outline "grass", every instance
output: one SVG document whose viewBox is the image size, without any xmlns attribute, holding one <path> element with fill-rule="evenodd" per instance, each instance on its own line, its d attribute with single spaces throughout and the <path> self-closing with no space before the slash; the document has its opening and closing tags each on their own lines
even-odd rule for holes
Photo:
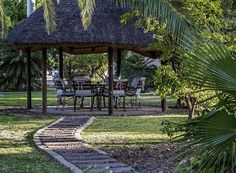
<svg viewBox="0 0 236 173">
<path fill-rule="evenodd" d="M 0 108 L 4 108 L 19 107 L 25 107 L 27 102 L 27 96 L 26 92 L 3 92 L 4 96 L 0 96 Z M 32 104 L 36 106 L 41 105 L 42 99 L 41 100 L 42 95 L 41 91 L 35 91 L 33 92 L 32 93 Z M 56 103 L 56 95 L 55 91 L 49 90 L 48 93 L 48 104 L 51 105 L 55 105 Z"/>
<path fill-rule="evenodd" d="M 96 118 L 92 125 L 91 125 L 86 129 L 82 133 L 82 137 L 89 143 L 94 146 L 99 147 L 109 147 L 129 145 L 148 145 L 166 141 L 169 139 L 167 135 L 162 133 L 160 130 L 162 128 L 161 123 L 164 120 L 168 120 L 172 122 L 176 122 L 176 123 L 185 121 L 188 117 L 184 115 L 169 115 L 167 116 L 154 116 L 136 117 L 138 116 L 132 117 L 113 117 L 103 118 L 105 117 Z"/>
<path fill-rule="evenodd" d="M 0 96 L 0 108 L 24 107 L 26 106 L 27 98 L 26 100 L 27 95 L 26 92 L 3 92 L 4 96 Z M 143 105 L 159 105 L 161 104 L 161 100 L 159 96 L 155 95 L 152 91 L 152 93 L 146 93 L 142 94 L 141 99 L 142 106 Z M 32 104 L 35 106 L 40 106 L 42 101 L 41 98 L 42 94 L 41 91 L 35 91 L 33 92 L 32 93 Z M 56 92 L 53 90 L 55 89 L 49 89 L 48 94 L 48 105 L 56 105 Z M 168 105 L 170 106 L 174 106 L 176 102 L 176 99 L 172 97 L 168 97 Z M 88 105 L 90 101 L 89 97 L 87 100 L 86 98 L 85 104 L 87 104 Z M 125 102 L 129 103 L 129 97 L 127 97 L 127 101 Z M 72 105 L 72 102 L 70 102 L 70 105 Z"/>
<path fill-rule="evenodd" d="M 159 105 L 160 107 L 161 103 L 161 99 L 160 96 L 157 95 L 153 92 L 149 92 L 151 93 L 142 93 L 140 100 L 141 100 L 142 105 Z M 172 97 L 173 96 L 168 96 L 167 98 L 167 102 L 168 106 L 174 107 L 176 103 L 176 98 Z"/>
<path fill-rule="evenodd" d="M 33 142 L 33 134 L 38 129 L 54 121 L 57 117 L 44 118 L 36 117 L 16 116 L 4 115 L 0 115 L 0 172 L 3 173 L 69 173 L 69 171 L 54 161 L 48 156 L 44 153 L 36 148 Z"/>
</svg>

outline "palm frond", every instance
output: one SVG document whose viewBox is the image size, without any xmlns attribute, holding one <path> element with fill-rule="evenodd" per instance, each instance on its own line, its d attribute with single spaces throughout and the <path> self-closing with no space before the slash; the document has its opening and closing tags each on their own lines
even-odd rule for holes
<svg viewBox="0 0 236 173">
<path fill-rule="evenodd" d="M 86 2 L 86 0 L 77 0 L 77 2 L 79 6 L 79 7 L 81 10 L 84 9 Z"/>
<path fill-rule="evenodd" d="M 188 78 L 194 83 L 199 86 L 201 86 L 210 90 L 214 90 L 230 94 L 232 94 L 236 97 L 236 87 L 235 89 L 236 83 L 236 60 L 232 56 L 231 52 L 224 45 L 220 45 L 214 44 L 211 42 L 200 43 L 202 42 L 196 38 L 192 41 L 196 42 L 190 46 L 186 45 L 185 47 L 187 51 L 188 59 L 184 62 L 188 65 L 189 76 Z"/>
<path fill-rule="evenodd" d="M 189 29 L 191 25 L 189 21 L 174 8 L 169 1 L 163 0 L 112 0 L 118 5 L 127 8 L 133 11 L 138 11 L 145 17 L 151 16 L 154 17 L 159 18 L 162 23 L 166 23 L 169 32 L 173 37 L 177 41 L 179 41 L 182 37 L 184 33 L 189 32 Z"/>
<path fill-rule="evenodd" d="M 194 120 L 191 122 L 189 122 L 185 125 L 187 129 L 191 129 L 188 134 L 184 136 L 184 141 L 186 141 L 184 149 L 185 151 L 183 155 L 187 156 L 194 152 L 194 153 L 198 153 L 198 157 L 200 157 L 198 162 L 193 163 L 193 169 L 190 170 L 191 173 L 206 173 L 210 172 L 215 173 L 234 172 L 236 164 L 236 156 L 235 158 L 236 150 L 236 146 L 235 142 L 236 136 L 236 129 L 235 131 L 236 123 L 236 118 L 234 114 L 228 113 L 225 109 L 219 110 L 214 111 L 206 117 L 202 118 L 198 121 Z"/>
<path fill-rule="evenodd" d="M 81 12 L 82 23 L 85 30 L 87 30 L 91 23 L 93 14 L 95 9 L 95 0 L 78 0 L 78 4 L 80 8 Z"/>
<path fill-rule="evenodd" d="M 51 35 L 49 34 L 53 33 L 57 26 L 56 15 L 55 7 L 54 4 L 53 0 L 43 0 L 42 3 L 42 4 L 44 8 L 44 17 L 46 24 L 46 29 L 48 34 Z"/>
<path fill-rule="evenodd" d="M 0 0 L 0 13 L 1 27 L 1 38 L 4 39 L 6 38 L 8 29 L 8 26 L 6 22 L 6 16 L 5 15 L 3 2 L 4 1 Z"/>
</svg>

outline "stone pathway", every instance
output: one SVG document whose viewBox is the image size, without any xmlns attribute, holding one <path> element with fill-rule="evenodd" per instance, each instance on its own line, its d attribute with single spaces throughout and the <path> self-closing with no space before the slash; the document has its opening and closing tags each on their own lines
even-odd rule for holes
<svg viewBox="0 0 236 173">
<path fill-rule="evenodd" d="M 73 172 L 80 173 L 87 168 L 97 166 L 92 170 L 104 172 L 106 171 L 101 171 L 106 168 L 114 173 L 135 173 L 134 169 L 127 165 L 120 162 L 112 157 L 106 153 L 99 150 L 97 150 L 86 144 L 80 136 L 80 132 L 92 122 L 93 118 L 85 117 L 64 117 L 59 120 L 51 125 L 40 130 L 34 135 L 34 139 L 37 146 L 45 151 L 58 161 L 64 165 L 70 168 Z"/>
</svg>

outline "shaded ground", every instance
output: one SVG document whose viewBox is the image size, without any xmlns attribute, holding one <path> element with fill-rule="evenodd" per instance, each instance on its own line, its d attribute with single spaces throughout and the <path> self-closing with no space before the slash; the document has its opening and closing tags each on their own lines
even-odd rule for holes
<svg viewBox="0 0 236 173">
<path fill-rule="evenodd" d="M 121 109 L 117 110 L 116 108 L 114 111 L 114 116 L 118 117 L 119 116 L 123 116 L 121 117 L 128 116 L 149 116 L 151 115 L 156 116 L 171 115 L 175 114 L 182 115 L 186 115 L 188 110 L 184 109 L 177 109 L 173 108 L 168 110 L 164 115 L 161 111 L 161 108 L 152 106 L 144 106 L 141 108 L 137 109 L 133 107 L 134 108 L 128 107 L 125 112 Z M 83 110 L 78 110 L 74 112 L 72 107 L 68 107 L 66 106 L 64 110 L 60 109 L 56 109 L 56 107 L 54 107 L 48 106 L 48 111 L 47 115 L 74 116 L 91 116 L 106 117 L 108 112 L 108 108 L 104 108 L 101 110 L 94 109 L 93 112 L 90 112 L 90 108 L 86 108 Z M 9 114 L 29 115 L 33 115 L 42 116 L 42 109 L 43 108 L 39 107 L 29 111 L 29 110 L 22 108 L 7 108 L 1 109 L 0 107 L 0 111 Z"/>
<path fill-rule="evenodd" d="M 179 162 L 180 160 L 176 158 L 175 158 L 177 154 L 178 146 L 177 144 L 160 143 L 160 144 L 151 145 L 137 146 L 133 146 L 114 147 L 116 148 L 110 147 L 104 147 L 98 148 L 110 154 L 115 158 L 119 159 L 120 161 L 129 165 L 133 167 L 133 168 L 141 173 L 169 173 L 173 172 L 176 166 Z"/>
<path fill-rule="evenodd" d="M 172 172 L 179 160 L 171 159 L 177 155 L 176 154 L 177 146 L 175 145 L 167 144 L 168 137 L 164 134 L 160 132 L 161 126 L 161 122 L 164 120 L 168 120 L 176 123 L 185 121 L 188 117 L 185 115 L 168 115 L 166 116 L 144 116 L 122 117 L 97 117 L 92 125 L 91 125 L 82 133 L 82 137 L 89 143 L 96 148 L 99 148 L 109 153 L 120 161 L 130 165 L 142 173 L 165 173 Z M 53 172 L 58 173 L 68 171 L 66 170 L 43 153 L 36 149 L 32 141 L 32 134 L 39 128 L 47 124 L 56 119 L 56 117 L 38 117 L 32 116 L 28 117 L 22 116 L 12 116 L 0 115 L 0 172 L 44 172 L 49 173 Z M 25 111 L 23 109 L 21 113 Z"/>
<path fill-rule="evenodd" d="M 38 129 L 56 120 L 59 117 L 46 117 L 42 118 L 34 116 L 30 117 L 20 116 L 0 115 L 0 172 L 3 173 L 69 173 L 69 171 L 63 167 L 44 153 L 38 150 L 35 146 L 33 140 L 33 133 Z"/>
<path fill-rule="evenodd" d="M 164 120 L 168 120 L 172 122 L 179 123 L 184 121 L 187 119 L 186 116 L 180 115 L 168 115 L 166 116 L 159 116 L 133 117 L 97 118 L 92 125 L 87 128 L 82 134 L 82 137 L 91 145 L 107 152 L 119 160 L 125 163 L 130 165 L 141 173 L 168 173 L 173 171 L 177 164 L 178 164 L 179 160 L 175 158 L 177 154 L 178 146 L 177 144 L 170 144 L 166 141 L 169 139 L 167 135 L 163 134 L 160 130 L 162 128 L 161 123 Z"/>
<path fill-rule="evenodd" d="M 0 92 L 0 108 L 21 108 L 26 106 L 27 97 L 27 93 L 25 92 Z M 161 103 L 160 97 L 155 94 L 154 92 L 149 92 L 151 93 L 143 93 L 141 99 L 141 101 L 142 105 L 157 106 L 159 105 L 160 107 L 160 101 Z M 40 106 L 42 101 L 42 92 L 40 91 L 33 91 L 32 94 L 32 102 L 33 106 Z M 56 92 L 55 88 L 49 88 L 48 91 L 48 105 L 56 105 Z M 176 103 L 176 99 L 172 97 L 168 97 L 168 104 L 170 107 L 174 107 Z M 85 98 L 85 105 L 90 105 L 90 98 Z M 73 104 L 73 100 L 71 99 L 68 100 L 68 105 L 72 106 Z M 131 98 L 127 97 L 127 106 L 130 102 L 130 99 Z"/>
</svg>

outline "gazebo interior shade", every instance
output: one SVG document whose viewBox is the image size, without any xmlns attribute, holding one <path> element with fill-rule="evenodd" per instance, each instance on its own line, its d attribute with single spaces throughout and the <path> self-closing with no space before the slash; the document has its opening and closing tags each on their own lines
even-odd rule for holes
<svg viewBox="0 0 236 173">
<path fill-rule="evenodd" d="M 6 43 L 16 49 L 25 49 L 26 47 L 30 47 L 32 51 L 38 50 L 44 48 L 49 48 L 53 47 L 57 48 L 62 47 L 64 52 L 72 54 L 106 53 L 108 48 L 109 47 L 113 47 L 115 51 L 118 48 L 129 50 L 151 57 L 158 57 L 161 51 L 148 48 L 149 44 L 154 42 L 153 33 L 144 33 L 143 29 L 137 27 L 131 22 L 124 25 L 121 24 L 120 17 L 128 10 L 117 6 L 110 0 L 96 0 L 96 7 L 91 24 L 87 30 L 84 30 L 81 20 L 80 11 L 76 0 L 61 0 L 60 4 L 55 6 L 56 10 L 57 26 L 56 30 L 50 35 L 47 35 L 45 23 L 43 16 L 43 9 L 42 7 L 35 11 L 30 17 L 26 19 L 12 31 L 6 39 Z"/>
</svg>

